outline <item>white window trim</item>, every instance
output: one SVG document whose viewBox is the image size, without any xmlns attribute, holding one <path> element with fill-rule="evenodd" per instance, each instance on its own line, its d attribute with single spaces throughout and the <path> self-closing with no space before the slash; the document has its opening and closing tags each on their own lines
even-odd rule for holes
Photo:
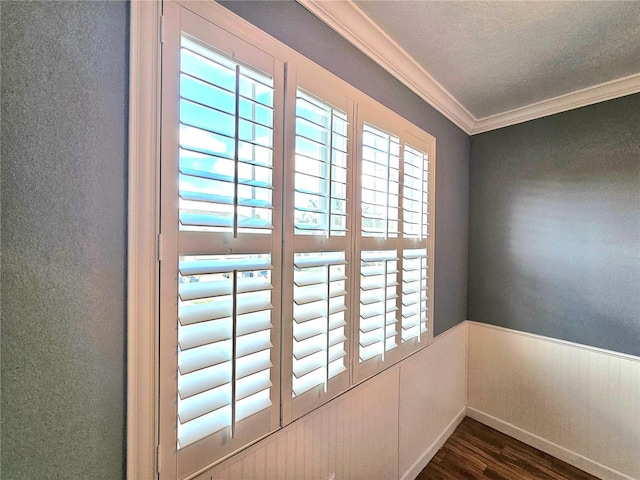
<svg viewBox="0 0 640 480">
<path fill-rule="evenodd" d="M 154 1 L 131 1 L 130 9 L 129 152 L 127 322 L 127 479 L 156 479 L 157 411 L 157 366 L 158 344 L 157 319 L 158 251 L 157 246 L 158 216 L 158 172 L 157 157 L 159 152 L 160 48 L 161 16 L 162 2 Z"/>
<path fill-rule="evenodd" d="M 162 0 L 145 1 L 134 0 L 130 8 L 129 167 L 128 220 L 127 351 L 127 478 L 135 480 L 157 478 L 158 468 L 158 427 L 157 420 L 159 336 L 158 331 L 158 258 L 160 254 L 158 242 L 159 220 L 159 166 L 157 161 L 160 142 L 160 82 L 162 22 Z M 254 45 L 269 44 L 270 51 L 299 65 L 313 65 L 309 60 L 215 2 L 177 2 L 186 4 L 190 10 L 209 18 L 214 18 L 217 25 Z M 430 184 L 430 206 L 431 230 L 427 248 L 430 255 L 429 288 L 431 293 L 428 338 L 422 349 L 432 342 L 433 334 L 433 281 L 434 277 L 435 187 Z M 367 104 L 374 101 L 351 86 L 350 95 L 353 100 Z M 428 152 L 431 159 L 435 159 L 435 141 Z M 366 379 L 353 378 L 349 389 Z M 350 341 L 356 341 L 356 324 Z M 418 349 L 401 356 L 398 361 L 414 353 Z"/>
</svg>

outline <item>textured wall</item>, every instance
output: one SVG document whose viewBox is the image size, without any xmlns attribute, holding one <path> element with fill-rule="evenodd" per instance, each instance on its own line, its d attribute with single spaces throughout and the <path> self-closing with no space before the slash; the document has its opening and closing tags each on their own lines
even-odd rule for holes
<svg viewBox="0 0 640 480">
<path fill-rule="evenodd" d="M 122 479 L 124 470 L 126 198 L 128 4 L 121 2 L 41 2 L 3 2 L 1 12 L 2 48 L 2 145 L 2 273 L 2 314 L 1 337 L 2 361 L 2 479 Z"/>
<path fill-rule="evenodd" d="M 291 1 L 244 1 L 234 0 L 221 2 L 226 7 L 391 109 L 395 111 L 436 137 L 437 147 L 436 192 L 435 315 L 435 334 L 439 334 L 458 323 L 466 319 L 468 208 L 469 137 L 437 111 L 423 101 L 299 4 Z"/>
<path fill-rule="evenodd" d="M 626 97 L 472 137 L 470 172 L 469 282 L 469 319 L 640 356 L 640 94 Z"/>
</svg>

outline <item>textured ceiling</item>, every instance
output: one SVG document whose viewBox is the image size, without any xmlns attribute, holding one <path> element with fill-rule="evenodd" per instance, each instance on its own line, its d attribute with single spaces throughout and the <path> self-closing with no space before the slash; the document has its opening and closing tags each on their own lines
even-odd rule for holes
<svg viewBox="0 0 640 480">
<path fill-rule="evenodd" d="M 356 5 L 366 14 L 448 91 L 476 118 L 482 118 L 640 72 L 640 1 L 437 1 L 355 0 Z"/>
</svg>

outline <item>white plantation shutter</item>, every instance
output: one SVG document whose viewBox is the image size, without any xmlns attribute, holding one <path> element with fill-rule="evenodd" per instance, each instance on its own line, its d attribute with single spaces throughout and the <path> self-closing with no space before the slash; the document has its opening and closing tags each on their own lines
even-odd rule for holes
<svg viewBox="0 0 640 480">
<path fill-rule="evenodd" d="M 229 232 L 236 236 L 244 234 L 270 234 L 272 228 L 273 112 L 273 78 L 227 58 L 183 37 L 180 55 L 180 84 L 179 227 L 181 231 Z M 233 438 L 235 423 L 271 406 L 271 308 L 271 262 L 269 254 L 250 255 L 214 255 L 181 257 L 179 265 L 178 402 L 178 448 L 182 448 L 225 428 L 229 429 L 228 435 Z M 215 373 L 216 382 L 203 375 L 202 370 Z"/>
<path fill-rule="evenodd" d="M 362 236 L 383 237 L 381 238 L 397 237 L 399 224 L 399 184 L 400 180 L 399 147 L 399 138 L 383 131 L 366 123 L 363 124 L 361 170 Z"/>
<path fill-rule="evenodd" d="M 398 256 L 401 217 L 400 190 L 401 173 L 400 152 L 400 137 L 366 121 L 367 115 L 363 109 L 364 116 L 359 123 L 361 131 L 361 158 L 359 175 L 360 207 L 361 216 L 358 246 L 360 259 L 358 312 L 359 316 L 358 340 L 359 358 L 355 376 L 359 380 L 379 371 L 399 359 L 397 354 L 401 339 L 401 305 L 400 270 L 401 260 Z"/>
<path fill-rule="evenodd" d="M 361 256 L 360 303 L 359 351 L 360 363 L 378 356 L 383 360 L 387 352 L 397 347 L 398 319 L 397 293 L 398 281 L 398 260 L 396 251 L 363 251 Z"/>
<path fill-rule="evenodd" d="M 341 236 L 346 235 L 347 207 L 346 193 L 347 187 L 347 117 L 345 113 L 314 97 L 299 88 L 296 93 L 295 157 L 295 193 L 294 198 L 295 234 L 303 234 Z"/>
<path fill-rule="evenodd" d="M 426 249 L 407 249 L 403 251 L 402 272 L 402 341 L 404 342 L 414 338 L 420 339 L 421 334 L 427 332 L 427 291 L 428 285 L 427 280 L 428 276 L 427 271 L 427 253 Z"/>
<path fill-rule="evenodd" d="M 193 230 L 268 233 L 272 227 L 273 123 L 273 82 L 271 78 L 225 58 L 183 37 L 180 60 L 180 229 Z"/>
<path fill-rule="evenodd" d="M 424 333 L 428 331 L 428 281 L 429 277 L 428 268 L 429 258 L 426 243 L 429 233 L 429 162 L 427 154 L 407 144 L 403 144 L 403 188 L 402 192 L 403 244 L 422 248 L 404 248 L 402 254 L 402 343 L 414 339 L 420 344 Z"/>
<path fill-rule="evenodd" d="M 219 8 L 210 2 L 167 2 L 163 5 L 165 24 L 162 46 L 160 188 L 158 254 L 159 270 L 159 480 L 193 478 L 216 463 L 314 409 L 426 344 L 430 340 L 433 279 L 433 213 L 434 139 L 374 101 L 279 46 L 253 45 L 215 24 L 213 14 Z"/>
<path fill-rule="evenodd" d="M 295 91 L 294 173 L 290 186 L 293 191 L 290 204 L 292 220 L 289 238 L 293 245 L 290 263 L 291 295 L 286 301 L 290 303 L 292 321 L 290 342 L 291 386 L 290 403 L 285 404 L 285 418 L 295 419 L 346 389 L 349 384 L 348 344 L 349 324 L 348 246 L 350 241 L 350 232 L 348 227 L 349 129 L 346 99 L 338 99 L 342 109 L 302 88 L 298 87 Z"/>
<path fill-rule="evenodd" d="M 170 18 L 180 20 L 180 29 L 166 29 L 164 68 L 172 73 L 163 78 L 163 109 L 161 234 L 166 256 L 160 261 L 161 307 L 161 418 L 173 417 L 173 429 L 163 428 L 160 441 L 173 455 L 173 467 L 160 473 L 168 478 L 183 478 L 274 430 L 279 424 L 280 368 L 279 364 L 281 257 L 281 163 L 276 152 L 282 153 L 282 112 L 278 113 L 278 97 L 282 100 L 282 66 L 274 59 L 173 3 L 166 8 L 181 10 Z M 222 53 L 210 45 L 233 49 L 233 53 Z"/>
<path fill-rule="evenodd" d="M 403 234 L 404 238 L 410 238 L 423 239 L 427 237 L 428 233 L 428 208 L 429 204 L 428 195 L 428 177 L 429 169 L 428 155 L 408 145 L 404 145 L 403 154 L 404 154 L 403 163 L 404 170 L 403 181 Z"/>
<path fill-rule="evenodd" d="M 295 254 L 293 325 L 293 367 L 292 390 L 293 397 L 300 395 L 320 385 L 325 392 L 330 379 L 346 370 L 344 359 L 346 355 L 345 346 L 346 337 L 345 332 L 346 290 L 345 259 L 344 252 Z"/>
<path fill-rule="evenodd" d="M 360 256 L 359 295 L 359 361 L 355 369 L 356 381 L 362 380 L 389 366 L 428 343 L 429 325 L 429 279 L 430 246 L 428 242 L 429 229 L 429 157 L 430 147 L 419 131 L 402 120 L 386 115 L 382 111 L 358 106 L 361 158 L 359 169 L 359 182 L 361 223 L 356 242 L 356 253 Z"/>
<path fill-rule="evenodd" d="M 271 266 L 269 256 L 219 256 L 182 257 L 179 264 L 178 342 L 178 447 L 181 448 L 225 428 L 232 429 L 234 423 L 270 406 L 271 364 L 269 351 L 272 347 L 270 332 L 272 327 L 271 312 Z"/>
</svg>

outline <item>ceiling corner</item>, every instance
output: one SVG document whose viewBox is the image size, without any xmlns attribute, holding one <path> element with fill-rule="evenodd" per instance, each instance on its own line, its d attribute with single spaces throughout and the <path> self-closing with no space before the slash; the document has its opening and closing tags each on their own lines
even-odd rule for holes
<svg viewBox="0 0 640 480">
<path fill-rule="evenodd" d="M 640 92 L 640 73 L 629 76 L 579 90 L 539 102 L 490 116 L 479 119 L 471 132 L 472 135 L 485 132 L 563 112 Z"/>
</svg>

